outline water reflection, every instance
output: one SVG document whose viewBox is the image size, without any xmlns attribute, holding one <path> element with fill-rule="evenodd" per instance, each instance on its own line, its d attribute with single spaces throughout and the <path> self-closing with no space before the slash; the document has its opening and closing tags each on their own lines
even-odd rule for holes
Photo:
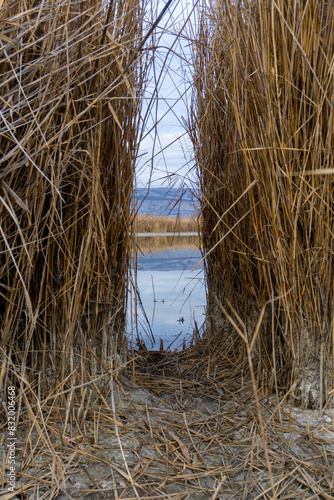
<svg viewBox="0 0 334 500">
<path fill-rule="evenodd" d="M 194 271 L 190 271 L 201 261 L 201 253 L 193 243 L 191 247 L 157 251 L 150 251 L 138 256 L 137 267 L 137 282 L 139 294 L 137 298 L 137 326 L 134 330 L 134 338 L 142 338 L 149 349 L 159 349 L 161 338 L 166 349 L 172 343 L 172 348 L 181 347 L 184 341 L 189 343 L 196 322 L 199 328 L 204 321 L 204 317 L 206 300 L 203 265 L 201 263 Z M 128 312 L 128 333 L 131 338 L 131 303 Z M 134 315 L 135 306 L 132 302 L 132 314 Z M 149 341 L 152 332 L 155 341 Z M 157 246 L 152 244 L 151 249 Z M 182 246 L 179 241 L 177 245 Z"/>
</svg>

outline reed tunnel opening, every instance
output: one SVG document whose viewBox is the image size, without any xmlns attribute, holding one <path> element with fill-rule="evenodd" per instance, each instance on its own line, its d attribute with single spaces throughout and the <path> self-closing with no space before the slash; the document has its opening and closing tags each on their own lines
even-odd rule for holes
<svg viewBox="0 0 334 500">
<path fill-rule="evenodd" d="M 194 343 L 194 339 L 200 337 L 205 322 L 206 302 L 206 292 L 204 270 L 197 219 L 198 207 L 189 190 L 185 191 L 174 210 L 170 210 L 170 206 L 175 204 L 177 190 L 160 187 L 148 193 L 140 206 L 135 227 L 135 251 L 133 257 L 127 308 L 127 333 L 129 348 L 134 342 L 136 349 L 144 346 L 149 350 L 171 350 L 185 348 Z M 155 213 L 150 212 L 156 203 Z"/>
</svg>

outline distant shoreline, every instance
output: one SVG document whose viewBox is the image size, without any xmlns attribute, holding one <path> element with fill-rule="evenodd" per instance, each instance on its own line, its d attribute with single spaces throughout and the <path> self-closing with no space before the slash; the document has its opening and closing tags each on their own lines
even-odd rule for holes
<svg viewBox="0 0 334 500">
<path fill-rule="evenodd" d="M 196 218 L 190 217 L 161 216 L 152 214 L 148 215 L 139 214 L 134 221 L 134 232 L 138 235 L 143 236 L 147 236 L 151 234 L 155 234 L 158 236 L 176 236 L 181 235 L 198 236 L 198 222 Z"/>
</svg>

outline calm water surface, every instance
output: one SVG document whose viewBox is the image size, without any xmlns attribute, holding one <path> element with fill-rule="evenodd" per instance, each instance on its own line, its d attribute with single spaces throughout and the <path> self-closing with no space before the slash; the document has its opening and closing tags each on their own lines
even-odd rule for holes
<svg viewBox="0 0 334 500">
<path fill-rule="evenodd" d="M 161 338 L 166 349 L 172 343 L 171 349 L 182 347 L 184 340 L 189 342 L 196 322 L 199 329 L 204 321 L 204 317 L 206 302 L 203 265 L 199 264 L 193 272 L 192 270 L 202 258 L 199 249 L 185 248 L 181 249 L 146 253 L 138 257 L 137 283 L 139 294 L 137 298 L 137 328 L 130 319 L 135 317 L 135 310 L 133 296 L 129 302 L 128 313 L 128 325 L 127 329 L 130 342 L 132 337 L 131 330 L 133 329 L 134 340 L 138 336 L 143 339 L 148 349 L 159 349 Z"/>
</svg>

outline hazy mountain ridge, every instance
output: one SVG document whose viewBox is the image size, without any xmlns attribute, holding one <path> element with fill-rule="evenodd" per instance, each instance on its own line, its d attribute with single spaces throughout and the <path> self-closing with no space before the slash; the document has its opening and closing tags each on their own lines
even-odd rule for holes
<svg viewBox="0 0 334 500">
<path fill-rule="evenodd" d="M 147 194 L 147 188 L 137 188 L 135 191 L 136 201 L 136 205 L 139 214 L 152 214 L 162 216 L 176 216 L 187 217 L 195 215 L 198 211 L 199 207 L 198 201 L 193 197 L 190 191 L 186 189 L 181 192 L 176 188 L 169 189 L 162 187 L 157 188 L 151 188 Z"/>
</svg>

